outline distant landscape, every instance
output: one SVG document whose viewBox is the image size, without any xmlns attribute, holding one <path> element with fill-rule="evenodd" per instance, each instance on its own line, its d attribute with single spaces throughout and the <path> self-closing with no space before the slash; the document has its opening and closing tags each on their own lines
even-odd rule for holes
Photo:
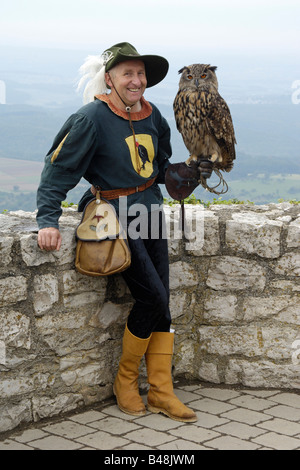
<svg viewBox="0 0 300 470">
<path fill-rule="evenodd" d="M 81 101 L 74 89 L 74 79 L 76 71 L 82 60 L 82 53 L 73 51 L 68 57 L 68 62 L 64 62 L 63 50 L 59 54 L 52 52 L 48 58 L 36 49 L 29 64 L 22 59 L 20 50 L 14 50 L 15 57 L 5 49 L 0 47 L 0 79 L 6 83 L 6 104 L 0 104 L 0 211 L 21 209 L 32 212 L 36 207 L 35 198 L 44 158 L 49 149 L 56 134 L 66 119 L 81 106 Z M 291 98 L 291 87 L 293 80 L 300 79 L 300 73 L 293 71 L 292 66 L 286 67 L 285 81 L 271 82 L 266 74 L 253 80 L 254 72 L 243 82 L 243 71 L 240 64 L 231 81 L 224 63 L 218 74 L 221 94 L 229 104 L 234 122 L 238 144 L 236 162 L 232 172 L 224 175 L 230 189 L 223 199 L 249 200 L 259 204 L 283 200 L 300 200 L 300 105 L 293 104 Z M 172 134 L 173 162 L 185 161 L 188 156 L 180 135 L 176 129 L 172 108 L 172 104 L 177 88 L 178 77 L 177 72 L 178 68 L 174 65 L 170 72 L 170 81 L 152 89 L 147 90 L 146 97 L 157 105 L 170 124 Z M 68 194 L 68 201 L 76 203 L 87 184 L 83 179 L 78 186 Z M 195 192 L 196 196 L 204 201 L 217 197 L 208 193 L 200 187 Z"/>
</svg>

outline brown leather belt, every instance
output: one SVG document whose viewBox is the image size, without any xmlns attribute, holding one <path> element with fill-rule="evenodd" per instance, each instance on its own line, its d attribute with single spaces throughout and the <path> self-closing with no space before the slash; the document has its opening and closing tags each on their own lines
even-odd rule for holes
<svg viewBox="0 0 300 470">
<path fill-rule="evenodd" d="M 93 186 L 91 187 L 91 191 L 95 197 L 98 189 L 100 192 L 100 196 L 105 199 L 109 200 L 116 199 L 120 197 L 128 196 L 135 193 L 144 191 L 150 187 L 152 186 L 156 179 L 156 176 L 140 186 L 128 188 L 123 188 L 103 191 L 97 187 Z"/>
</svg>

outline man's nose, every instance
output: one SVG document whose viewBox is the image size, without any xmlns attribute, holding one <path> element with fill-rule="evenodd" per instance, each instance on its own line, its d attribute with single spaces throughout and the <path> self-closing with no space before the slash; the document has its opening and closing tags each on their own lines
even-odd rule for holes
<svg viewBox="0 0 300 470">
<path fill-rule="evenodd" d="M 141 83 L 141 79 L 139 75 L 140 74 L 137 74 L 133 76 L 132 79 L 132 83 L 137 85 L 141 85 L 142 81 Z"/>
</svg>

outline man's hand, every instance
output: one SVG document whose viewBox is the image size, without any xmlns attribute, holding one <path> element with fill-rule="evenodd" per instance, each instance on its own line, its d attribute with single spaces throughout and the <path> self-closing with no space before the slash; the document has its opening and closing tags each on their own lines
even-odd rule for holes
<svg viewBox="0 0 300 470">
<path fill-rule="evenodd" d="M 57 228 L 50 227 L 48 228 L 44 228 L 40 230 L 39 229 L 38 238 L 38 244 L 40 248 L 40 249 L 48 251 L 59 250 L 61 246 L 62 240 L 61 234 Z"/>
</svg>

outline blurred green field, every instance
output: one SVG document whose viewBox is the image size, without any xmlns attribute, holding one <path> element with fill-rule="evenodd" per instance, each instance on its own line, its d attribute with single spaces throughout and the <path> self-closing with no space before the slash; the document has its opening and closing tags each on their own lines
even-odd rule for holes
<svg viewBox="0 0 300 470">
<path fill-rule="evenodd" d="M 280 199 L 290 200 L 294 199 L 299 200 L 300 194 L 300 174 L 281 175 L 283 174 L 273 175 L 260 174 L 252 177 L 250 175 L 246 178 L 230 181 L 230 192 L 231 196 L 240 199 L 248 199 L 253 201 L 258 204 L 263 204 L 269 202 L 276 202 Z"/>
</svg>

